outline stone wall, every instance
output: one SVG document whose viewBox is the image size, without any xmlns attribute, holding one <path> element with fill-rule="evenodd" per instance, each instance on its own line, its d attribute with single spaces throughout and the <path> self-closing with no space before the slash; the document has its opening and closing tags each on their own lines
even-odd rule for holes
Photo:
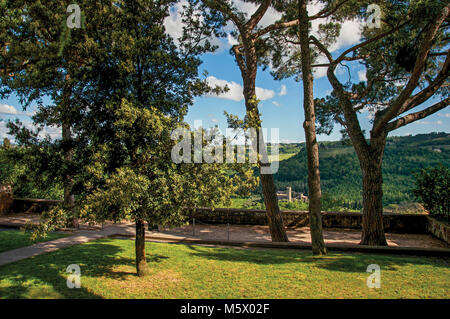
<svg viewBox="0 0 450 319">
<path fill-rule="evenodd" d="M 199 208 L 188 212 L 188 218 L 195 218 L 204 223 L 217 224 L 228 224 L 267 225 L 267 219 L 265 210 L 234 209 L 232 208 L 218 208 L 213 211 L 211 208 Z M 392 214 L 386 213 L 383 218 L 385 230 L 391 232 L 414 233 L 427 233 L 427 215 L 409 214 Z M 326 212 L 322 212 L 324 228 L 342 228 L 361 229 L 362 217 L 362 213 Z M 286 226 L 304 227 L 309 225 L 309 217 L 307 211 L 283 211 L 283 215 Z"/>
<path fill-rule="evenodd" d="M 40 214 L 44 211 L 49 210 L 52 206 L 57 204 L 62 203 L 62 201 L 56 200 L 31 199 L 25 199 L 15 198 L 11 207 L 11 213 L 31 213 Z"/>
<path fill-rule="evenodd" d="M 450 244 L 450 226 L 447 224 L 443 222 L 439 221 L 432 217 L 428 216 L 427 217 L 428 222 L 427 225 L 427 231 L 437 238 L 442 240 L 446 242 L 448 244 Z"/>
<path fill-rule="evenodd" d="M 187 219 L 195 218 L 200 222 L 211 224 L 221 224 L 262 225 L 267 225 L 266 210 L 237 209 L 231 208 L 218 208 L 213 210 L 210 208 L 198 208 L 194 210 L 187 210 Z M 412 233 L 422 234 L 431 232 L 427 215 L 413 214 L 396 214 L 386 213 L 383 218 L 385 230 L 389 232 Z M 340 228 L 361 229 L 362 217 L 362 213 L 322 212 L 324 228 Z M 14 199 L 11 211 L 15 213 L 40 213 L 50 208 L 51 206 L 63 202 L 52 200 L 20 199 Z M 304 227 L 309 225 L 309 217 L 307 211 L 283 211 L 284 219 L 286 226 Z M 432 228 L 439 234 L 437 226 Z M 448 229 L 446 235 L 449 239 Z"/>
</svg>

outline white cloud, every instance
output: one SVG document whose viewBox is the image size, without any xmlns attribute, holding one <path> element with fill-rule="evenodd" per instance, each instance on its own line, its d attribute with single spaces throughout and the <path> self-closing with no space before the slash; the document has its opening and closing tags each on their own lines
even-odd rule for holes
<svg viewBox="0 0 450 319">
<path fill-rule="evenodd" d="M 183 25 L 182 18 L 181 14 L 179 14 L 183 9 L 183 5 L 187 5 L 187 1 L 183 0 L 178 2 L 170 9 L 170 13 L 168 17 L 164 20 L 164 26 L 166 30 L 166 31 L 173 39 L 177 39 L 181 37 L 183 33 Z"/>
<path fill-rule="evenodd" d="M 8 130 L 9 131 L 7 127 L 6 126 L 6 122 L 0 121 L 0 139 L 2 140 L 6 137 L 10 138 L 12 137 L 7 134 Z"/>
<path fill-rule="evenodd" d="M 287 89 L 286 85 L 282 85 L 279 94 L 278 92 L 278 96 L 283 96 L 287 95 Z"/>
<path fill-rule="evenodd" d="M 61 128 L 56 126 L 45 126 L 42 130 L 39 135 L 40 138 L 44 138 L 48 135 L 53 140 L 57 139 L 61 139 Z M 9 130 L 6 126 L 7 123 L 3 121 L 0 121 L 0 139 L 2 140 L 6 137 L 10 139 L 14 139 L 14 137 L 7 134 Z M 32 122 L 28 121 L 23 121 L 23 126 L 27 129 L 34 131 L 36 131 L 36 127 Z"/>
<path fill-rule="evenodd" d="M 18 115 L 19 113 L 13 106 L 5 104 L 0 104 L 0 114 Z"/>
<path fill-rule="evenodd" d="M 173 38 L 176 45 L 180 45 L 178 39 L 183 36 L 183 28 L 185 24 L 183 22 L 183 18 L 181 13 L 185 10 L 183 7 L 188 5 L 188 1 L 182 0 L 175 3 L 170 9 L 169 14 L 164 21 L 164 25 L 167 34 L 168 34 Z M 218 46 L 218 50 L 215 52 L 220 52 L 227 46 L 227 42 L 219 38 L 212 36 L 209 40 L 212 45 Z M 203 17 L 201 15 L 198 20 L 203 21 Z M 229 29 L 227 25 L 224 29 L 225 31 Z M 227 40 L 230 41 L 230 39 Z"/>
<path fill-rule="evenodd" d="M 436 124 L 441 125 L 443 124 L 443 121 L 439 120 L 436 122 Z"/>
<path fill-rule="evenodd" d="M 415 123 L 423 125 L 427 125 L 432 124 L 428 121 L 426 121 L 420 120 Z"/>
<path fill-rule="evenodd" d="M 450 118 L 450 113 L 442 113 L 440 114 L 437 115 L 444 118 Z"/>
<path fill-rule="evenodd" d="M 230 34 L 227 35 L 227 40 L 229 45 L 232 46 L 239 44 L 239 41 L 236 39 Z"/>
<path fill-rule="evenodd" d="M 357 43 L 361 41 L 361 36 L 362 26 L 363 22 L 358 20 L 352 20 L 348 21 L 345 21 L 342 25 L 341 29 L 340 34 L 336 41 L 330 48 L 330 53 L 340 49 Z"/>
<path fill-rule="evenodd" d="M 280 107 L 281 106 L 278 102 L 274 101 L 272 102 L 273 104 L 274 105 L 277 107 Z"/>
<path fill-rule="evenodd" d="M 235 101 L 239 102 L 243 100 L 244 98 L 242 85 L 239 84 L 233 81 L 230 82 L 225 80 L 219 79 L 213 76 L 209 76 L 207 79 L 207 83 L 211 86 L 218 86 L 223 87 L 228 86 L 229 90 L 225 92 L 218 95 L 213 94 L 209 94 L 208 96 Z M 256 87 L 256 95 L 258 99 L 263 101 L 266 100 L 271 99 L 275 96 L 275 92 L 272 90 Z"/>
<path fill-rule="evenodd" d="M 258 99 L 262 101 L 267 100 L 274 98 L 276 94 L 275 91 L 269 89 L 259 88 L 261 87 L 256 87 L 256 95 Z"/>
<path fill-rule="evenodd" d="M 358 71 L 358 77 L 360 81 L 367 81 L 366 70 L 362 70 Z"/>
</svg>

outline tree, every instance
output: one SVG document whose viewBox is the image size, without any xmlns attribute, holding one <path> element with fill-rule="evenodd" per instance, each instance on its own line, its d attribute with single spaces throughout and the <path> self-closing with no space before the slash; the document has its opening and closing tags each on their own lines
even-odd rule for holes
<svg viewBox="0 0 450 319">
<path fill-rule="evenodd" d="M 414 195 L 424 204 L 425 209 L 429 211 L 433 215 L 442 215 L 442 217 L 446 216 L 448 221 L 450 210 L 449 212 L 450 187 L 449 183 L 450 179 L 450 169 L 442 164 L 434 168 L 422 169 L 419 173 L 415 174 L 416 186 L 413 191 Z"/>
<path fill-rule="evenodd" d="M 183 222 L 183 210 L 198 205 L 216 205 L 230 197 L 241 185 L 239 175 L 230 175 L 223 164 L 175 164 L 171 158 L 171 150 L 175 143 L 171 138 L 172 131 L 184 125 L 182 121 L 187 109 L 193 102 L 193 97 L 212 90 L 198 76 L 198 68 L 201 62 L 197 54 L 215 49 L 209 43 L 201 40 L 209 35 L 207 29 L 201 26 L 191 27 L 199 21 L 189 7 L 184 14 L 187 24 L 178 47 L 164 29 L 163 24 L 173 1 L 162 1 L 137 0 L 119 2 L 109 18 L 110 27 L 95 36 L 94 57 L 100 61 L 87 74 L 90 85 L 74 92 L 76 97 L 83 98 L 90 107 L 80 125 L 84 127 L 80 138 L 91 144 L 88 163 L 84 168 L 84 192 L 80 198 L 83 219 L 94 221 L 130 219 L 136 223 L 136 266 L 138 275 L 142 276 L 148 273 L 145 255 L 145 224 L 178 224 Z M 245 178 L 252 179 L 246 170 Z"/>
<path fill-rule="evenodd" d="M 239 35 L 240 44 L 232 46 L 232 52 L 240 69 L 243 82 L 243 92 L 245 100 L 246 112 L 246 124 L 257 131 L 257 141 L 263 140 L 261 130 L 261 122 L 256 93 L 256 79 L 258 64 L 258 50 L 259 40 L 262 35 L 266 34 L 273 28 L 278 28 L 282 27 L 273 25 L 268 29 L 260 29 L 256 27 L 265 14 L 272 3 L 272 0 L 256 1 L 247 1 L 247 2 L 260 4 L 254 14 L 248 20 L 245 14 L 232 7 L 231 1 L 202 0 L 203 3 L 214 15 L 219 13 L 223 16 L 224 25 L 228 22 L 233 23 Z M 266 159 L 268 154 L 264 142 L 259 145 L 253 145 L 253 149 L 257 151 L 258 157 L 258 164 L 264 199 L 272 241 L 278 241 L 283 242 L 288 241 L 282 215 L 279 208 L 276 188 L 271 170 L 270 165 Z"/>
<path fill-rule="evenodd" d="M 54 156 L 53 163 L 59 162 L 59 165 L 52 167 L 51 175 L 62 183 L 64 188 L 64 204 L 66 212 L 72 216 L 73 227 L 78 227 L 75 208 L 74 179 L 76 172 L 77 143 L 74 139 L 73 125 L 80 117 L 83 110 L 80 106 L 80 100 L 74 99 L 73 92 L 75 85 L 85 85 L 81 80 L 88 64 L 89 57 L 83 54 L 88 43 L 80 29 L 69 30 L 67 25 L 69 16 L 66 1 L 54 1 L 47 3 L 25 1 L 2 1 L 0 8 L 3 18 L 1 24 L 1 38 L 2 48 L 0 57 L 1 97 L 14 93 L 18 96 L 25 110 L 35 103 L 39 104 L 39 108 L 33 118 L 33 124 L 40 126 L 56 126 L 61 128 L 62 139 L 40 139 L 40 128 L 35 132 L 24 127 L 19 122 L 7 124 L 19 144 L 35 149 L 35 160 L 41 162 L 40 167 L 45 169 L 48 157 L 38 158 L 39 153 Z M 78 2 L 91 17 L 98 16 L 95 5 L 90 5 L 87 0 Z M 51 102 L 44 106 L 44 97 L 51 97 Z M 50 153 L 40 152 L 43 148 L 52 149 Z M 36 172 L 44 174 L 50 172 L 48 170 Z M 92 23 L 87 27 L 91 29 L 96 28 Z"/>
<path fill-rule="evenodd" d="M 230 200 L 230 195 L 239 189 L 242 179 L 238 175 L 230 176 L 226 171 L 227 166 L 221 164 L 176 164 L 171 160 L 171 150 L 177 141 L 172 140 L 171 133 L 182 124 L 175 118 L 170 117 L 153 107 L 136 107 L 124 99 L 119 107 L 114 106 L 115 123 L 113 128 L 117 138 L 124 147 L 126 158 L 121 167 L 108 174 L 102 187 L 95 189 L 86 197 L 86 204 L 82 210 L 81 217 L 89 221 L 102 222 L 106 220 L 119 221 L 126 219 L 136 221 L 136 268 L 139 276 L 145 276 L 149 270 L 146 263 L 145 248 L 145 222 L 151 225 L 175 225 L 184 223 L 184 212 L 187 207 L 197 207 L 203 205 L 214 206 Z M 103 168 L 111 156 L 117 156 L 115 149 L 109 143 L 100 148 L 90 167 L 90 174 L 104 176 Z"/>
<path fill-rule="evenodd" d="M 318 19 L 333 18 L 333 22 L 320 23 L 319 30 L 323 35 L 322 41 L 330 45 L 339 34 L 340 22 L 345 18 L 352 17 L 347 11 L 352 4 L 350 0 L 330 1 L 319 1 L 313 4 L 323 6 L 316 14 L 308 14 L 308 0 L 285 2 L 282 19 L 277 25 L 284 26 L 271 28 L 270 38 L 266 38 L 264 42 L 266 53 L 262 60 L 265 65 L 271 65 L 275 79 L 287 78 L 295 75 L 297 80 L 302 81 L 304 98 L 303 107 L 305 118 L 303 125 L 305 132 L 308 169 L 308 188 L 310 223 L 313 254 L 326 254 L 326 248 L 323 240 L 321 206 L 321 188 L 319 164 L 319 147 L 316 136 L 316 113 L 314 101 L 313 82 L 313 67 L 316 67 L 317 54 L 311 46 L 310 38 L 311 30 L 311 22 Z"/>
<path fill-rule="evenodd" d="M 303 104 L 305 119 L 303 126 L 305 131 L 308 168 L 308 179 L 309 209 L 311 236 L 313 253 L 319 255 L 326 254 L 326 249 L 323 237 L 322 226 L 321 203 L 321 192 L 319 162 L 319 152 L 316 134 L 315 122 L 316 122 L 314 102 L 313 85 L 312 63 L 309 40 L 310 26 L 307 8 L 307 0 L 298 0 L 299 33 L 301 53 L 301 62 L 304 102 Z"/>
<path fill-rule="evenodd" d="M 325 99 L 315 101 L 328 119 L 340 123 L 349 135 L 358 157 L 363 177 L 363 228 L 361 245 L 387 245 L 383 227 L 382 182 L 383 181 L 381 168 L 387 135 L 392 131 L 430 115 L 449 105 L 448 88 L 448 81 L 450 58 L 450 51 L 446 49 L 448 45 L 448 18 L 450 11 L 450 6 L 444 2 L 431 0 L 400 3 L 396 1 L 384 1 L 380 3 L 384 17 L 380 29 L 365 29 L 363 42 L 346 50 L 335 59 L 322 43 L 312 36 L 311 39 L 319 50 L 326 56 L 329 62 L 326 66 L 328 78 L 333 88 L 333 93 Z M 335 73 L 337 66 L 343 62 L 359 61 L 367 68 L 367 81 L 351 85 L 341 83 Z M 372 110 L 374 117 L 369 139 L 367 141 L 357 115 L 363 110 Z M 440 100 L 429 106 L 425 106 L 425 102 L 432 101 L 432 96 Z"/>
</svg>

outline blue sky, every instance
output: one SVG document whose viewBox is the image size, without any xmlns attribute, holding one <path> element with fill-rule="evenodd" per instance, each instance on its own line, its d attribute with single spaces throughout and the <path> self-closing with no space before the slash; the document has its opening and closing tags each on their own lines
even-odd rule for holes
<svg viewBox="0 0 450 319">
<path fill-rule="evenodd" d="M 227 126 L 224 111 L 242 117 L 246 114 L 242 92 L 242 82 L 240 72 L 233 58 L 228 51 L 235 40 L 230 37 L 226 39 L 214 39 L 220 47 L 217 53 L 203 55 L 201 71 L 208 70 L 210 83 L 223 85 L 227 83 L 231 90 L 222 96 L 211 96 L 197 97 L 186 118 L 187 123 L 193 125 L 195 121 L 201 120 L 205 128 L 217 125 L 224 133 Z M 305 140 L 302 125 L 304 119 L 302 106 L 303 94 L 302 84 L 290 79 L 279 81 L 274 81 L 268 70 L 264 71 L 260 70 L 257 77 L 258 97 L 262 100 L 260 107 L 264 128 L 279 128 L 280 142 L 301 142 Z M 450 112 L 449 107 L 423 120 L 410 124 L 391 133 L 392 136 L 426 133 L 435 131 L 450 132 Z M 22 107 L 16 97 L 12 96 L 8 99 L 0 100 L 0 138 L 6 137 L 5 121 L 20 118 L 27 126 L 31 126 L 30 116 L 34 109 L 32 108 L 23 112 Z M 341 35 L 333 46 L 333 53 L 337 54 L 346 48 L 359 42 L 359 29 L 365 21 L 349 21 L 343 25 Z M 177 10 L 181 10 L 182 1 L 178 6 L 171 11 L 171 15 L 166 21 L 166 31 L 175 38 L 179 36 L 182 29 L 181 18 Z M 314 86 L 315 97 L 323 97 L 331 92 L 331 87 L 322 69 L 317 71 Z M 279 19 L 279 13 L 270 10 L 261 22 L 260 26 L 265 26 Z M 240 0 L 235 0 L 236 7 L 249 14 L 255 11 L 255 7 Z M 351 68 L 352 79 L 363 79 L 365 72 L 360 66 L 354 64 Z M 322 135 L 317 138 L 321 141 L 341 139 L 338 126 L 330 136 Z M 371 127 L 367 112 L 360 115 L 361 124 L 367 131 Z M 59 128 L 46 128 L 45 132 L 54 137 L 59 137 Z M 347 73 L 337 73 L 343 82 L 348 79 Z M 311 12 L 318 11 L 320 7 L 310 7 Z M 317 27 L 320 21 L 313 23 L 313 30 Z M 228 25 L 227 30 L 231 31 L 232 27 Z"/>
</svg>

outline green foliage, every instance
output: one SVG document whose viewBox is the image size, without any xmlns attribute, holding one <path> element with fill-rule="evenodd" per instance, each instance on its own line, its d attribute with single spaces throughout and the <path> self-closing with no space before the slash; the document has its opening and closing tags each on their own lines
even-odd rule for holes
<svg viewBox="0 0 450 319">
<path fill-rule="evenodd" d="M 428 168 L 422 169 L 419 173 L 415 174 L 416 186 L 412 193 L 423 203 L 425 208 L 433 215 L 442 216 L 447 216 L 448 218 L 450 207 L 450 168 L 441 164 L 439 166 L 432 168 Z"/>
<path fill-rule="evenodd" d="M 58 179 L 54 175 L 55 171 L 51 167 L 55 164 L 51 159 L 49 150 L 42 147 L 22 147 L 15 145 L 11 145 L 8 147 L 0 147 L 0 184 L 7 184 L 12 185 L 14 196 L 21 198 L 35 198 L 58 199 L 62 199 L 62 185 Z"/>
<path fill-rule="evenodd" d="M 344 204 L 343 200 L 335 197 L 326 192 L 322 194 L 321 203 L 321 207 L 322 211 L 340 211 L 342 208 Z"/>
<path fill-rule="evenodd" d="M 120 221 L 124 219 L 133 220 L 144 220 L 152 224 L 169 225 L 181 224 L 184 220 L 183 213 L 186 207 L 209 206 L 213 207 L 228 201 L 232 193 L 238 192 L 245 182 L 252 183 L 253 178 L 252 174 L 229 174 L 229 170 L 238 167 L 219 164 L 175 164 L 172 160 L 170 151 L 176 142 L 171 139 L 170 133 L 180 124 L 175 120 L 153 107 L 143 108 L 136 107 L 124 99 L 121 104 L 114 112 L 117 119 L 114 123 L 113 129 L 115 133 L 114 140 L 122 145 L 125 159 L 120 166 L 114 172 L 96 172 L 100 176 L 104 176 L 105 180 L 104 184 L 94 189 L 91 194 L 86 197 L 84 206 L 81 212 L 81 218 L 98 222 L 106 220 Z M 101 162 L 116 155 L 116 151 L 111 145 L 105 144 L 102 157 L 97 158 Z M 101 163 L 92 162 L 92 166 L 101 170 Z"/>
<path fill-rule="evenodd" d="M 415 200 L 412 190 L 414 183 L 413 173 L 423 168 L 440 164 L 450 165 L 450 135 L 445 133 L 432 133 L 430 134 L 421 134 L 414 136 L 388 138 L 383 163 L 383 202 L 385 206 L 392 204 L 399 204 L 403 202 L 411 202 Z M 336 199 L 342 202 L 343 207 L 358 210 L 362 208 L 362 178 L 358 160 L 352 147 L 344 145 L 340 142 L 321 142 L 319 147 L 320 159 L 321 181 L 323 192 L 329 194 Z M 295 191 L 307 194 L 307 171 L 306 152 L 304 148 L 296 156 L 280 162 L 280 168 L 275 177 L 278 189 L 284 189 L 290 185 Z M 435 151 L 437 148 L 440 152 Z"/>
</svg>

